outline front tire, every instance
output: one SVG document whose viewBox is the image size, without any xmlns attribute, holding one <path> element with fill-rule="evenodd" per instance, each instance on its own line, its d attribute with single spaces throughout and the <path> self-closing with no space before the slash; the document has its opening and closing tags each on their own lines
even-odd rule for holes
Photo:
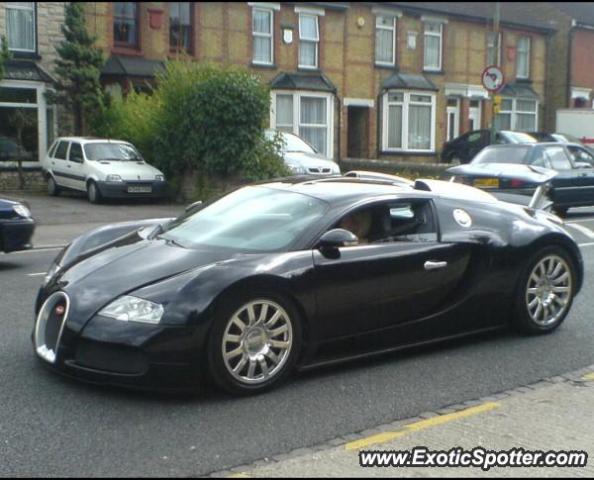
<svg viewBox="0 0 594 480">
<path fill-rule="evenodd" d="M 297 310 L 289 299 L 281 294 L 269 292 L 255 292 L 237 295 L 233 301 L 223 301 L 215 316 L 215 322 L 209 339 L 208 350 L 208 367 L 211 378 L 217 386 L 234 395 L 245 395 L 262 392 L 276 386 L 290 374 L 295 365 L 301 349 L 302 339 L 302 329 L 301 320 Z"/>
<path fill-rule="evenodd" d="M 48 180 L 48 184 L 47 188 L 48 190 L 48 194 L 51 196 L 57 196 L 60 194 L 61 190 L 59 186 L 58 186 L 53 177 L 54 176 L 50 176 Z"/>
<path fill-rule="evenodd" d="M 102 198 L 100 191 L 95 182 L 92 181 L 88 183 L 87 188 L 87 196 L 90 203 L 94 204 L 98 204 L 101 202 Z"/>
<path fill-rule="evenodd" d="M 532 256 L 523 270 L 517 290 L 514 309 L 514 325 L 518 331 L 529 334 L 538 334 L 551 332 L 560 326 L 570 310 L 575 293 L 576 277 L 575 268 L 571 259 L 563 248 L 555 246 L 551 246 L 542 249 Z"/>
</svg>

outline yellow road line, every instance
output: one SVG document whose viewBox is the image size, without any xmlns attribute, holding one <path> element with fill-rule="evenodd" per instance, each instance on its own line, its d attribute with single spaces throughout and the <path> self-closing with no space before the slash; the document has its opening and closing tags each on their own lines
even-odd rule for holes
<svg viewBox="0 0 594 480">
<path fill-rule="evenodd" d="M 393 432 L 385 432 L 368 437 L 345 444 L 345 450 L 352 450 L 364 448 L 375 444 L 387 442 L 403 436 L 409 433 L 444 424 L 453 421 L 483 413 L 499 408 L 500 404 L 493 402 L 489 402 L 454 413 L 439 416 L 407 425 L 401 430 Z"/>
<path fill-rule="evenodd" d="M 594 381 L 594 371 L 583 376 L 582 379 L 588 381 Z"/>
</svg>

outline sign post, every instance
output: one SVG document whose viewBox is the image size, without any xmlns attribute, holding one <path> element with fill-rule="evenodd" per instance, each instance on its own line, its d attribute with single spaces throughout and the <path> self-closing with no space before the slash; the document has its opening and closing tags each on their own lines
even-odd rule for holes
<svg viewBox="0 0 594 480">
<path fill-rule="evenodd" d="M 494 65 L 490 65 L 484 70 L 481 77 L 483 87 L 490 92 L 490 98 L 492 102 L 493 109 L 492 109 L 491 134 L 491 144 L 495 143 L 495 115 L 499 111 L 501 104 L 501 96 L 494 95 L 503 88 L 504 82 L 504 76 L 502 70 L 498 67 Z"/>
</svg>

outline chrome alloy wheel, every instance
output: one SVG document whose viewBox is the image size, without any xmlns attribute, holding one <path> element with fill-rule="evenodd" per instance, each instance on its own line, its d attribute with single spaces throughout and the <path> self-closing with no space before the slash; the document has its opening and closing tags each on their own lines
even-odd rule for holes
<svg viewBox="0 0 594 480">
<path fill-rule="evenodd" d="M 246 384 L 260 384 L 272 378 L 280 372 L 288 359 L 293 345 L 293 327 L 288 314 L 280 305 L 270 300 L 259 299 L 249 302 L 241 307 L 231 316 L 224 333 L 222 343 L 222 353 L 225 366 L 230 374 L 237 380 Z"/>
<path fill-rule="evenodd" d="M 533 269 L 528 280 L 525 299 L 528 312 L 532 320 L 540 326 L 548 326 L 556 322 L 564 313 L 572 297 L 573 290 L 571 270 L 566 261 L 558 255 L 548 255 L 540 260 Z"/>
</svg>

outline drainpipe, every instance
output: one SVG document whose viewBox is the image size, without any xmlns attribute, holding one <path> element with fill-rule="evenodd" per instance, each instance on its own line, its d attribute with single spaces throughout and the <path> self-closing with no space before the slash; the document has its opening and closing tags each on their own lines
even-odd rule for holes
<svg viewBox="0 0 594 480">
<path fill-rule="evenodd" d="M 567 78 L 566 95 L 567 105 L 571 108 L 571 95 L 572 73 L 572 62 L 573 54 L 574 34 L 577 24 L 576 20 L 572 18 L 571 26 L 568 34 L 569 38 L 568 42 L 567 69 Z M 555 129 L 557 126 L 555 121 L 555 123 Z"/>
</svg>

